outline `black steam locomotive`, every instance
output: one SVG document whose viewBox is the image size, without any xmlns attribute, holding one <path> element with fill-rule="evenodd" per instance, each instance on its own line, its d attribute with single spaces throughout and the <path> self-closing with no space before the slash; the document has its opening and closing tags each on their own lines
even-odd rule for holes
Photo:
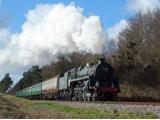
<svg viewBox="0 0 160 120">
<path fill-rule="evenodd" d="M 114 100 L 117 98 L 117 94 L 120 90 L 118 80 L 114 75 L 112 66 L 106 62 L 104 58 L 101 58 L 99 64 L 87 64 L 86 66 L 82 67 L 75 68 L 71 70 L 66 72 L 64 75 L 60 75 L 59 80 L 59 91 L 58 93 L 59 97 L 57 98 L 61 99 L 78 100 L 80 100 L 78 101 L 85 100 L 89 101 L 92 100 L 92 101 L 99 100 Z M 61 86 L 65 87 L 67 89 L 63 89 L 61 90 L 62 87 Z M 66 86 L 63 84 L 67 83 Z"/>
</svg>

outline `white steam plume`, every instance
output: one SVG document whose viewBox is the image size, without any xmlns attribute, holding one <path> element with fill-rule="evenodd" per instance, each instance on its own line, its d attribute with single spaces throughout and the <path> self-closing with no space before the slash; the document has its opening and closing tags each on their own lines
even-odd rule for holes
<svg viewBox="0 0 160 120">
<path fill-rule="evenodd" d="M 0 55 L 1 53 L 0 62 L 0 74 L 7 72 L 15 73 L 12 71 L 22 71 L 26 68 L 30 67 L 32 65 L 37 65 L 42 66 L 48 64 L 53 61 L 56 61 L 59 54 L 65 54 L 71 53 L 75 51 L 85 51 L 95 53 L 101 53 L 106 42 L 106 33 L 103 28 L 101 24 L 100 20 L 98 16 L 91 16 L 87 17 L 83 15 L 83 9 L 77 7 L 73 4 L 66 5 L 62 4 L 51 4 L 53 5 L 45 4 L 41 4 L 36 6 L 36 8 L 28 11 L 26 15 L 26 22 L 23 24 L 21 33 L 11 34 L 7 31 L 2 35 L 0 32 L 0 38 L 3 37 L 3 45 L 0 49 Z M 6 41 L 4 37 L 8 33 Z"/>
<path fill-rule="evenodd" d="M 122 20 L 118 23 L 109 28 L 107 32 L 108 32 L 108 38 L 111 40 L 115 40 L 113 41 L 118 42 L 118 37 L 120 32 L 125 29 L 128 25 L 128 21 L 124 19 Z"/>
<path fill-rule="evenodd" d="M 143 13 L 147 13 L 148 11 L 152 12 L 156 10 L 158 9 L 156 8 L 160 8 L 160 0 L 128 0 L 127 8 L 132 12 L 139 12 L 139 11 Z"/>
</svg>

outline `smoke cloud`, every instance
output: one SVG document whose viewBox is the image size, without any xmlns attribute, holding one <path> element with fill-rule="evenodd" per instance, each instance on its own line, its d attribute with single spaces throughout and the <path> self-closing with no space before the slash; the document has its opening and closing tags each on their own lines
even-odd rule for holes
<svg viewBox="0 0 160 120">
<path fill-rule="evenodd" d="M 125 29 L 128 25 L 128 21 L 124 19 L 125 20 L 122 20 L 118 23 L 114 25 L 110 28 L 109 28 L 107 32 L 108 32 L 108 38 L 111 40 L 116 40 L 114 41 L 118 42 L 118 37 L 120 32 Z"/>
<path fill-rule="evenodd" d="M 71 53 L 77 51 L 81 51 L 96 53 L 101 53 L 105 45 L 107 40 L 106 33 L 101 24 L 99 16 L 83 16 L 83 9 L 78 7 L 73 4 L 66 5 L 62 4 L 51 4 L 53 5 L 45 4 L 41 4 L 36 6 L 36 8 L 28 11 L 26 15 L 26 20 L 22 27 L 22 32 L 18 33 L 11 34 L 8 29 L 0 28 L 0 55 L 1 53 L 0 62 L 0 74 L 3 75 L 7 72 L 13 73 L 15 77 L 16 76 L 23 71 L 33 65 L 37 65 L 41 66 L 57 61 L 59 54 L 66 54 Z"/>
<path fill-rule="evenodd" d="M 143 13 L 147 13 L 148 11 L 152 12 L 156 10 L 158 9 L 156 8 L 160 8 L 160 0 L 128 0 L 128 2 L 127 7 L 129 11 L 134 12 L 139 12 L 139 11 Z"/>
</svg>

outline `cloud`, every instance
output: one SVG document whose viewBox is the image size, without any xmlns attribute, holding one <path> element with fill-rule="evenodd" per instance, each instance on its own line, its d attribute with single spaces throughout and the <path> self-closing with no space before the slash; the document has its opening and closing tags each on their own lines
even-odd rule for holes
<svg viewBox="0 0 160 120">
<path fill-rule="evenodd" d="M 7 44 L 11 38 L 10 39 L 11 35 L 10 31 L 6 28 L 1 28 L 0 31 L 0 49 L 4 48 Z"/>
<path fill-rule="evenodd" d="M 149 11 L 152 12 L 156 10 L 158 8 L 160 8 L 160 0 L 128 0 L 128 2 L 127 7 L 129 11 L 133 12 L 137 12 L 142 11 L 140 12 L 145 13 Z"/>
<path fill-rule="evenodd" d="M 1 53 L 0 62 L 0 75 L 4 74 L 5 72 L 9 72 L 17 76 L 18 72 L 21 72 L 28 68 L 32 65 L 37 65 L 42 66 L 50 63 L 57 60 L 57 56 L 60 54 L 66 54 L 71 53 L 77 51 L 83 51 L 95 53 L 101 53 L 105 44 L 107 40 L 106 33 L 101 24 L 99 17 L 94 15 L 90 16 L 83 16 L 83 9 L 72 4 L 67 5 L 61 4 L 40 4 L 33 9 L 28 11 L 26 15 L 26 20 L 22 27 L 22 32 L 18 33 L 11 34 L 8 29 L 0 29 L 0 38 L 2 45 L 0 48 L 0 55 Z"/>
<path fill-rule="evenodd" d="M 107 32 L 108 32 L 108 37 L 111 41 L 112 40 L 118 41 L 118 36 L 121 31 L 125 29 L 128 25 L 128 24 L 127 20 L 124 19 L 122 20 L 118 23 L 109 28 Z"/>
</svg>

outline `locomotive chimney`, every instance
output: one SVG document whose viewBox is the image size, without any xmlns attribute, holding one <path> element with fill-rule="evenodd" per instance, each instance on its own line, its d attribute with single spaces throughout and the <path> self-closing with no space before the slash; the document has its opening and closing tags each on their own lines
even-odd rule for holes
<svg viewBox="0 0 160 120">
<path fill-rule="evenodd" d="M 100 58 L 100 63 L 104 63 L 105 62 L 105 58 Z"/>
</svg>

